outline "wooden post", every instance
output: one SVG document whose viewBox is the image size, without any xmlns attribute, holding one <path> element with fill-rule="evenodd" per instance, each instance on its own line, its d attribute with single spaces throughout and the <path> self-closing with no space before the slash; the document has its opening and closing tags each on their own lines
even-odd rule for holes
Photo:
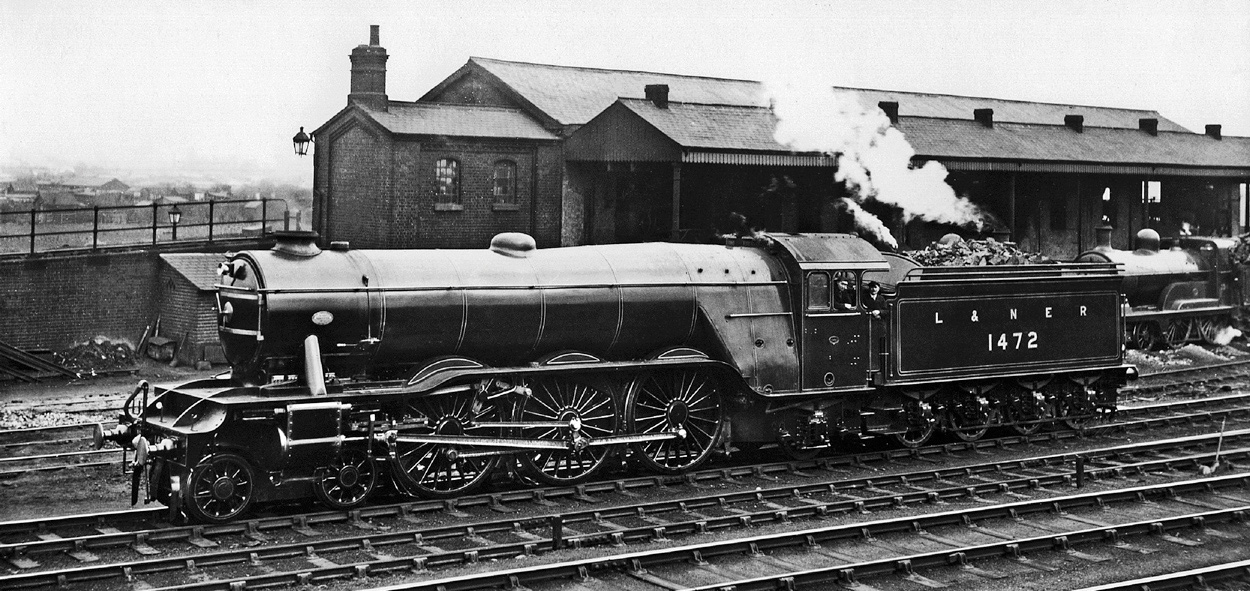
<svg viewBox="0 0 1250 591">
<path fill-rule="evenodd" d="M 34 255 L 36 244 L 36 230 L 37 232 L 36 223 L 37 211 L 33 205 L 30 211 L 30 253 Z"/>
<path fill-rule="evenodd" d="M 215 200 L 210 199 L 209 203 L 208 224 L 208 241 L 212 243 L 214 236 L 214 216 Z"/>
<path fill-rule="evenodd" d="M 92 250 L 98 249 L 99 216 L 99 205 L 93 205 L 93 220 L 92 243 Z"/>
<path fill-rule="evenodd" d="M 152 243 L 154 246 L 157 242 L 158 208 L 158 204 L 154 201 L 152 204 Z"/>
</svg>

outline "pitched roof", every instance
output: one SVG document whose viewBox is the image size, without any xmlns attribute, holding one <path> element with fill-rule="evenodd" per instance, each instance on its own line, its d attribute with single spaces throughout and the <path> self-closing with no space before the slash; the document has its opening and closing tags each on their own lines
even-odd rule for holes
<svg viewBox="0 0 1250 591">
<path fill-rule="evenodd" d="M 1158 131 L 1190 132 L 1176 123 L 1161 117 L 1157 111 L 1049 103 L 979 97 L 841 87 L 834 86 L 835 93 L 852 96 L 858 99 L 866 108 L 875 109 L 880 101 L 898 102 L 899 116 L 973 120 L 973 109 L 992 108 L 994 123 L 1003 122 L 1063 125 L 1065 115 L 1082 115 L 1086 126 L 1139 129 L 1139 119 L 1148 118 L 1158 119 Z"/>
<path fill-rule="evenodd" d="M 995 122 L 991 129 L 977 122 L 935 118 L 901 117 L 897 127 L 921 157 L 944 158 L 1084 162 L 1088 163 L 1245 168 L 1250 168 L 1250 138 L 1228 137 L 1218 140 L 1205 135 L 1186 132 L 1159 132 L 1156 137 L 1136 129 L 1085 126 L 1080 134 L 1063 125 L 1044 125 Z"/>
<path fill-rule="evenodd" d="M 213 291 L 219 279 L 217 272 L 218 265 L 225 260 L 225 255 L 218 253 L 187 253 L 185 254 L 161 254 L 160 257 L 177 273 L 185 278 L 201 291 Z"/>
<path fill-rule="evenodd" d="M 391 133 L 401 134 L 542 140 L 558 140 L 557 136 L 545 129 L 536 121 L 518 109 L 482 106 L 389 101 L 387 111 L 375 110 L 361 104 L 354 105 Z"/>
<path fill-rule="evenodd" d="M 768 101 L 760 82 L 753 81 L 634 71 L 562 66 L 508 61 L 477 57 L 471 57 L 465 68 L 476 67 L 496 77 L 543 112 L 565 125 L 579 125 L 588 122 L 619 98 L 645 98 L 645 85 L 666 84 L 670 86 L 670 100 L 696 103 L 767 107 Z M 445 84 L 441 84 L 424 95 L 423 99 L 437 94 Z"/>
<path fill-rule="evenodd" d="M 670 102 L 667 108 L 660 108 L 651 101 L 644 99 L 620 99 L 620 103 L 678 144 L 686 148 L 765 151 L 790 151 L 773 138 L 777 120 L 771 109 L 758 107 L 698 104 L 694 103 Z"/>
<path fill-rule="evenodd" d="M 75 176 L 58 183 L 64 186 L 72 187 L 97 188 L 115 181 L 120 182 L 117 178 L 79 176 Z"/>
</svg>

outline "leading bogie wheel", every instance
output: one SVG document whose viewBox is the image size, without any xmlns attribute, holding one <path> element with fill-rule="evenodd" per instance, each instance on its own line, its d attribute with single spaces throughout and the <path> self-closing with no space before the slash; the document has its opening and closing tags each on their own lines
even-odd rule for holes
<svg viewBox="0 0 1250 591">
<path fill-rule="evenodd" d="M 474 446 L 404 440 L 409 436 L 432 435 L 451 437 L 502 437 L 502 431 L 496 427 L 478 427 L 479 422 L 501 423 L 498 408 L 494 403 L 478 397 L 473 390 L 411 396 L 405 402 L 405 411 L 412 417 L 425 418 L 424 426 L 400 429 L 392 449 L 392 474 L 401 489 L 418 496 L 433 498 L 450 498 L 465 494 L 478 488 L 488 481 L 500 458 L 500 451 Z"/>
<path fill-rule="evenodd" d="M 679 368 L 644 373 L 636 378 L 631 385 L 626 400 L 626 430 L 628 434 L 646 435 L 667 434 L 675 437 L 629 444 L 635 458 L 645 469 L 664 474 L 675 474 L 694 469 L 708 459 L 722 434 L 724 413 L 721 401 L 721 384 L 712 374 L 697 369 Z"/>
<path fill-rule="evenodd" d="M 617 446 L 588 445 L 595 439 L 612 436 L 618 432 L 619 414 L 609 392 L 581 380 L 553 377 L 537 379 L 529 385 L 530 394 L 517 405 L 516 420 L 521 423 L 562 423 L 568 427 L 520 427 L 520 436 L 525 439 L 558 442 L 569 445 L 565 450 L 537 449 L 517 453 L 518 462 L 525 475 L 536 481 L 551 485 L 569 485 L 584 482 L 598 473 L 619 450 Z"/>
<path fill-rule="evenodd" d="M 344 448 L 334 462 L 320 471 L 314 483 L 314 492 L 321 502 L 332 509 L 343 510 L 354 508 L 364 504 L 376 484 L 378 471 L 376 462 L 364 448 Z"/>
<path fill-rule="evenodd" d="M 239 455 L 224 453 L 210 456 L 201 460 L 191 472 L 186 491 L 187 498 L 183 505 L 190 518 L 194 521 L 204 523 L 223 523 L 239 517 L 249 509 L 253 500 L 254 488 L 254 473 L 248 461 Z"/>
</svg>

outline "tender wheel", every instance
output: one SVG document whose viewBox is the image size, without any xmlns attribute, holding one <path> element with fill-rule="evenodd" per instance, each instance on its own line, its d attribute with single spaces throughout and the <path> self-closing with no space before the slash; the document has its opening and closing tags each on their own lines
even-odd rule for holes
<svg viewBox="0 0 1250 591">
<path fill-rule="evenodd" d="M 1001 409 L 1001 415 L 1014 433 L 1025 436 L 1034 434 L 1041 430 L 1047 420 L 1047 412 L 1045 404 L 1045 397 L 1035 393 L 1043 387 L 1045 383 L 1034 382 L 1032 383 L 1012 386 L 1006 393 Z"/>
<path fill-rule="evenodd" d="M 937 423 L 927 405 L 914 400 L 907 402 L 904 406 L 905 420 L 908 426 L 907 431 L 893 435 L 899 444 L 907 448 L 917 448 L 925 444 L 936 431 Z"/>
<path fill-rule="evenodd" d="M 189 517 L 196 522 L 219 523 L 227 522 L 243 514 L 250 506 L 253 500 L 254 474 L 248 462 L 242 457 L 232 454 L 217 454 L 204 459 L 192 470 L 188 483 L 187 500 L 184 505 Z"/>
<path fill-rule="evenodd" d="M 314 492 L 319 500 L 332 509 L 341 510 L 357 507 L 364 503 L 376 484 L 378 470 L 375 461 L 366 450 L 357 448 L 345 448 L 339 455 L 338 459 L 327 468 L 322 470 L 314 484 Z"/>
<path fill-rule="evenodd" d="M 956 438 L 962 441 L 971 442 L 978 440 L 988 431 L 991 415 L 986 406 L 976 398 L 968 398 L 957 402 L 947 409 L 949 428 Z"/>
<path fill-rule="evenodd" d="M 693 469 L 707 460 L 721 435 L 724 412 L 720 402 L 720 386 L 714 377 L 705 372 L 688 369 L 676 369 L 640 375 L 631 385 L 626 400 L 626 420 L 627 432 L 633 434 L 655 434 L 681 432 L 685 435 L 674 439 L 651 441 L 630 444 L 635 457 L 645 468 L 659 473 L 674 474 Z"/>
<path fill-rule="evenodd" d="M 1057 399 L 1056 406 L 1056 418 L 1060 420 L 1061 424 L 1069 429 L 1080 431 L 1086 428 L 1095 421 L 1095 409 L 1088 388 L 1090 384 L 1069 383 L 1064 385 Z"/>
<path fill-rule="evenodd" d="M 488 480 L 500 457 L 500 452 L 441 443 L 407 442 L 403 438 L 408 435 L 474 436 L 497 437 L 501 435 L 500 429 L 476 427 L 476 423 L 484 421 L 499 422 L 499 413 L 495 405 L 477 397 L 474 391 L 415 396 L 404 402 L 410 417 L 425 417 L 425 426 L 400 430 L 392 450 L 393 475 L 400 486 L 411 494 L 434 498 L 448 498 L 458 496 L 479 487 Z"/>
<path fill-rule="evenodd" d="M 526 475 L 537 481 L 552 485 L 568 485 L 586 481 L 599 472 L 619 448 L 615 446 L 587 446 L 590 440 L 614 435 L 618 429 L 618 414 L 610 394 L 586 383 L 560 378 L 545 378 L 530 384 L 531 394 L 518 405 L 516 421 L 576 424 L 581 427 L 574 432 L 567 428 L 539 427 L 520 428 L 520 436 L 526 439 L 571 443 L 573 447 L 565 450 L 552 450 L 540 449 L 518 453 L 518 462 Z"/>
</svg>

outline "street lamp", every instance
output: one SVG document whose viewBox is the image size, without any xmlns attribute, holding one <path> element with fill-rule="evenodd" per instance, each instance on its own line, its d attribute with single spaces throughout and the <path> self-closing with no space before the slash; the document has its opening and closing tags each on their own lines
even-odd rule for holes
<svg viewBox="0 0 1250 591">
<path fill-rule="evenodd" d="M 301 126 L 298 133 L 293 138 L 293 142 L 295 153 L 300 156 L 306 155 L 309 144 L 313 142 L 313 138 L 304 131 L 304 127 Z"/>
<path fill-rule="evenodd" d="M 177 241 L 177 227 L 180 221 L 182 213 L 175 204 L 168 212 L 168 218 L 172 228 L 172 240 Z"/>
</svg>

